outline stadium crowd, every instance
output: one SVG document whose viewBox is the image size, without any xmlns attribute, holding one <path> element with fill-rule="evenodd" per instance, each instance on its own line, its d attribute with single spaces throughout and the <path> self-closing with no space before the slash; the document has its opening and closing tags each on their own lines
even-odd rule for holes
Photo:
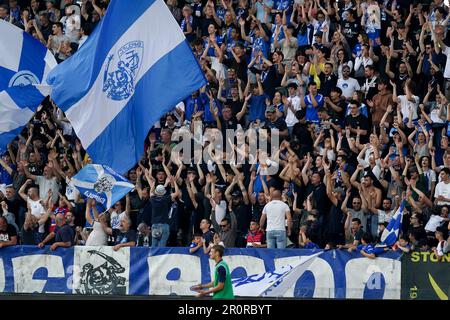
<svg viewBox="0 0 450 320">
<path fill-rule="evenodd" d="M 85 165 L 91 162 L 63 112 L 47 97 L 27 127 L 8 147 L 0 161 L 0 199 L 3 215 L 0 219 L 0 247 L 19 244 L 58 247 L 77 245 L 113 245 L 115 251 L 125 246 L 189 246 L 191 252 L 202 251 L 206 253 L 217 243 L 226 247 L 283 248 L 288 247 L 356 250 L 373 259 L 382 233 L 404 199 L 403 222 L 398 242 L 385 250 L 412 251 L 434 251 L 439 258 L 449 251 L 450 165 L 450 69 L 449 8 L 443 1 L 371 0 L 252 0 L 188 1 L 166 0 L 167 4 L 188 40 L 209 84 L 178 104 L 149 131 L 142 160 L 125 175 L 136 188 L 106 212 L 98 212 L 94 201 L 80 196 L 70 179 Z M 60 63 L 71 57 L 87 39 L 107 10 L 108 1 L 41 0 L 0 0 L 0 18 L 21 27 L 48 47 Z M 201 131 L 200 137 L 193 135 L 192 144 L 208 151 L 210 161 L 196 162 L 196 153 L 188 164 L 173 152 L 177 142 L 174 136 L 179 128 L 185 132 Z M 226 129 L 245 137 L 242 149 L 233 139 L 226 139 Z M 259 139 L 256 153 L 250 152 L 256 140 L 244 132 L 252 128 Z M 236 154 L 232 161 L 222 161 L 231 153 Z M 227 146 L 224 152 L 214 146 L 222 143 Z M 238 154 L 247 161 L 237 164 Z M 273 135 L 280 143 L 271 145 Z"/>
</svg>

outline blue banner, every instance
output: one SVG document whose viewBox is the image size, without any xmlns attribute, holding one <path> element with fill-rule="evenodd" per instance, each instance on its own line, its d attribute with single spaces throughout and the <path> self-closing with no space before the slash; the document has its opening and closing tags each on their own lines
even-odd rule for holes
<svg viewBox="0 0 450 320">
<path fill-rule="evenodd" d="M 76 247 L 51 251 L 48 247 L 41 249 L 34 246 L 3 247 L 0 251 L 0 292 L 35 293 L 157 295 L 170 295 L 191 296 L 196 294 L 189 288 L 195 284 L 211 282 L 211 272 L 215 263 L 206 255 L 200 252 L 189 254 L 188 248 L 145 248 L 141 247 L 125 248 L 113 252 L 112 247 Z M 272 271 L 277 267 L 298 261 L 299 257 L 322 252 L 299 277 L 282 297 L 317 298 L 393 299 L 400 299 L 401 279 L 401 269 L 400 254 L 393 252 L 387 252 L 374 259 L 368 259 L 357 253 L 349 253 L 343 250 L 332 250 L 328 251 L 291 249 L 226 249 L 224 258 L 230 267 L 232 279 Z"/>
</svg>

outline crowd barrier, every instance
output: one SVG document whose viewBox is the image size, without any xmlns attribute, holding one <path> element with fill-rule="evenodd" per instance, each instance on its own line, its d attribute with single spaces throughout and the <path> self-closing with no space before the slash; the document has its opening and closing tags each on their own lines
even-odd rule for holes
<svg viewBox="0 0 450 320">
<path fill-rule="evenodd" d="M 114 252 L 112 247 L 76 247 L 52 251 L 47 247 L 41 249 L 34 246 L 17 246 L 0 249 L 0 292 L 9 293 L 45 293 L 78 294 L 152 295 L 165 296 L 169 295 L 190 296 L 195 294 L 190 287 L 201 282 L 210 282 L 214 263 L 208 256 L 200 252 L 190 255 L 187 248 L 146 248 L 142 247 L 124 248 Z M 403 255 L 393 252 L 387 252 L 374 259 L 368 259 L 356 252 L 350 253 L 344 250 L 323 251 L 282 297 L 345 299 L 441 299 L 448 299 L 450 272 L 448 255 L 442 262 L 423 262 L 420 254 Z M 225 251 L 225 261 L 229 264 L 232 278 L 238 278 L 274 270 L 277 267 L 295 261 L 298 257 L 316 253 L 321 250 L 281 249 L 244 249 L 230 248 Z M 431 284 L 432 292 L 428 292 L 426 273 L 432 273 L 434 284 Z M 439 294 L 435 294 L 436 282 L 440 289 Z"/>
</svg>

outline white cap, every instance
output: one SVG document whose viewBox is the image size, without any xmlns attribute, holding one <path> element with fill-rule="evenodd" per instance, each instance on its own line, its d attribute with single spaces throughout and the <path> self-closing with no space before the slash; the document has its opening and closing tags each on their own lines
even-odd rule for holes
<svg viewBox="0 0 450 320">
<path fill-rule="evenodd" d="M 165 195 L 166 191 L 165 187 L 162 185 L 158 185 L 155 190 L 156 195 L 161 196 Z"/>
</svg>

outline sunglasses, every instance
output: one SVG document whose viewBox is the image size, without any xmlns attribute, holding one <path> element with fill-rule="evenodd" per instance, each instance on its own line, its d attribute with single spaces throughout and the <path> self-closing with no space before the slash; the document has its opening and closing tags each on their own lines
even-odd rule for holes
<svg viewBox="0 0 450 320">
<path fill-rule="evenodd" d="M 223 227 L 227 227 L 226 223 L 225 225 L 222 225 L 221 223 L 220 227 L 225 228 Z"/>
</svg>

